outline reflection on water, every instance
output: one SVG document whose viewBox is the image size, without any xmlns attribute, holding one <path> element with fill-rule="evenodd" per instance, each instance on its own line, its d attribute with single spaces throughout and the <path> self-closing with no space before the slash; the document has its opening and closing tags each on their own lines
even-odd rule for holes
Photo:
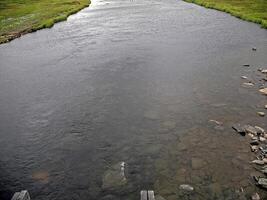
<svg viewBox="0 0 267 200">
<path fill-rule="evenodd" d="M 141 0 L 127 1 L 114 0 L 110 1 L 100 1 L 76 15 L 70 17 L 67 22 L 57 24 L 55 27 L 24 36 L 0 47 L 0 200 L 9 200 L 12 194 L 23 189 L 28 189 L 33 199 L 44 200 L 95 200 L 138 200 L 140 190 L 151 189 L 167 200 L 179 199 L 236 199 L 257 191 L 264 197 L 263 191 L 254 186 L 250 175 L 256 172 L 249 162 L 252 158 L 247 140 L 234 133 L 231 127 L 232 123 L 240 123 L 257 125 L 267 129 L 266 118 L 259 118 L 255 111 L 256 106 L 264 104 L 265 99 L 255 93 L 255 89 L 242 87 L 240 76 L 252 73 L 260 66 L 267 63 L 266 31 L 253 24 L 241 21 L 225 14 L 176 0 Z M 182 193 L 179 188 L 180 184 L 191 184 L 195 189 L 193 193 Z M 251 54 L 251 44 L 257 47 L 257 51 Z M 252 67 L 243 69 L 243 63 L 250 63 Z"/>
</svg>

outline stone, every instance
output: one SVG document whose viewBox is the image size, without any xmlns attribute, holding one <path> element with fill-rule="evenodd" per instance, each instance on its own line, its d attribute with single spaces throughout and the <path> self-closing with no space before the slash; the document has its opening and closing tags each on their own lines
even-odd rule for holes
<svg viewBox="0 0 267 200">
<path fill-rule="evenodd" d="M 16 192 L 13 196 L 11 200 L 30 200 L 31 199 L 28 191 L 27 190 L 23 190 L 19 192 Z"/>
<path fill-rule="evenodd" d="M 254 136 L 253 134 L 249 133 L 248 132 L 248 136 L 251 138 L 255 137 Z"/>
<path fill-rule="evenodd" d="M 243 64 L 243 66 L 248 67 L 251 65 L 249 64 Z"/>
<path fill-rule="evenodd" d="M 127 181 L 126 177 L 125 176 L 125 162 L 120 162 L 114 165 L 104 173 L 102 180 L 102 188 L 105 189 L 116 189 L 121 187 L 122 186 L 126 185 Z"/>
<path fill-rule="evenodd" d="M 191 192 L 194 191 L 194 188 L 191 186 L 187 184 L 183 184 L 179 186 L 179 189 Z"/>
<path fill-rule="evenodd" d="M 261 142 L 265 142 L 266 140 L 267 139 L 263 137 L 259 137 L 259 141 Z"/>
<path fill-rule="evenodd" d="M 258 184 L 262 187 L 267 189 L 267 179 L 265 178 L 258 178 Z"/>
<path fill-rule="evenodd" d="M 265 115 L 265 113 L 263 112 L 257 112 L 258 115 L 262 117 L 266 116 Z"/>
<path fill-rule="evenodd" d="M 246 133 L 250 133 L 254 135 L 257 135 L 257 131 L 254 127 L 249 125 L 247 125 L 243 126 L 243 127 L 246 132 Z"/>
<path fill-rule="evenodd" d="M 254 84 L 250 82 L 246 82 L 242 84 L 244 87 L 253 87 L 254 85 Z"/>
<path fill-rule="evenodd" d="M 253 200 L 260 200 L 260 197 L 258 193 L 256 193 L 252 195 L 251 198 Z"/>
<path fill-rule="evenodd" d="M 250 147 L 252 152 L 256 152 L 258 150 L 258 146 L 254 145 L 251 145 Z"/>
<path fill-rule="evenodd" d="M 245 136 L 246 132 L 244 128 L 239 124 L 234 124 L 232 127 L 235 131 L 243 136 Z"/>
<path fill-rule="evenodd" d="M 265 107 L 266 110 L 267 108 L 267 104 L 263 107 Z"/>
<path fill-rule="evenodd" d="M 249 143 L 253 146 L 259 145 L 259 144 L 258 140 L 253 140 Z"/>
<path fill-rule="evenodd" d="M 242 79 L 248 79 L 248 77 L 246 76 L 241 76 Z"/>
<path fill-rule="evenodd" d="M 255 127 L 255 128 L 257 132 L 257 133 L 261 135 L 265 133 L 265 131 L 262 127 L 256 126 Z"/>
<path fill-rule="evenodd" d="M 263 160 L 253 160 L 252 163 L 259 165 L 264 165 L 265 164 Z"/>
<path fill-rule="evenodd" d="M 264 89 L 261 89 L 258 91 L 265 95 L 267 95 L 267 88 L 262 88 Z"/>
<path fill-rule="evenodd" d="M 262 69 L 261 72 L 263 73 L 267 73 L 267 69 Z"/>
<path fill-rule="evenodd" d="M 203 168 L 206 164 L 207 163 L 203 160 L 199 158 L 193 158 L 191 159 L 192 169 L 194 169 L 194 170 Z"/>
<path fill-rule="evenodd" d="M 255 51 L 257 50 L 256 47 L 252 47 L 252 50 Z"/>
</svg>

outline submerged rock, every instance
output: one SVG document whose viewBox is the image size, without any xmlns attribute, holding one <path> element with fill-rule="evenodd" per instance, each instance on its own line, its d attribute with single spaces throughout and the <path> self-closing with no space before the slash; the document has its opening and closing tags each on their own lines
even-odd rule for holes
<svg viewBox="0 0 267 200">
<path fill-rule="evenodd" d="M 232 127 L 235 131 L 243 136 L 245 136 L 246 132 L 244 128 L 239 124 L 234 124 Z"/>
<path fill-rule="evenodd" d="M 120 162 L 114 165 L 109 169 L 105 172 L 102 181 L 102 188 L 105 189 L 115 189 L 119 188 L 127 183 L 127 180 L 125 176 L 125 162 Z"/>
<path fill-rule="evenodd" d="M 183 184 L 179 186 L 179 189 L 191 192 L 192 191 L 195 189 L 191 186 L 187 184 Z"/>
<path fill-rule="evenodd" d="M 167 200 L 164 198 L 160 195 L 156 195 L 155 198 L 155 200 Z"/>
<path fill-rule="evenodd" d="M 199 158 L 193 158 L 191 159 L 192 169 L 196 169 L 194 170 L 198 169 L 203 168 L 207 163 L 203 160 Z"/>
</svg>

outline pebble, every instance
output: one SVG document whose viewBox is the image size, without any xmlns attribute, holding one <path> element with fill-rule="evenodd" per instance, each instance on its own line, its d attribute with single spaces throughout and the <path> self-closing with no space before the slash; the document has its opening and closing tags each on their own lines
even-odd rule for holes
<svg viewBox="0 0 267 200">
<path fill-rule="evenodd" d="M 192 191 L 195 189 L 193 187 L 187 184 L 183 184 L 178 187 L 182 190 L 188 191 Z"/>
<path fill-rule="evenodd" d="M 253 200 L 260 200 L 260 197 L 258 193 L 256 193 L 252 195 L 251 198 Z"/>
<path fill-rule="evenodd" d="M 257 126 L 253 127 L 255 128 L 258 134 L 260 134 L 260 135 L 265 133 L 265 130 L 261 127 Z"/>
<path fill-rule="evenodd" d="M 262 117 L 266 116 L 265 115 L 265 113 L 263 112 L 257 112 L 258 115 Z"/>
<path fill-rule="evenodd" d="M 248 79 L 248 77 L 246 76 L 241 76 L 242 79 Z"/>
<path fill-rule="evenodd" d="M 258 184 L 264 188 L 267 188 L 267 179 L 265 178 L 259 178 L 258 180 Z"/>
<path fill-rule="evenodd" d="M 259 137 L 259 139 L 261 142 L 265 142 L 266 140 L 267 139 L 263 137 Z"/>
<path fill-rule="evenodd" d="M 251 87 L 255 85 L 254 84 L 250 82 L 247 82 L 243 83 L 243 86 L 247 87 Z"/>
<path fill-rule="evenodd" d="M 256 135 L 257 135 L 257 129 L 254 127 L 250 125 L 244 125 L 243 127 L 246 132 L 246 133 L 250 133 Z"/>
<path fill-rule="evenodd" d="M 251 151 L 254 152 L 256 152 L 258 150 L 258 146 L 254 145 L 249 146 L 251 147 Z"/>
<path fill-rule="evenodd" d="M 263 160 L 253 160 L 252 163 L 259 165 L 264 165 L 265 164 Z"/>
<path fill-rule="evenodd" d="M 267 95 L 267 88 L 262 88 L 264 89 L 261 89 L 258 91 L 265 95 Z"/>
</svg>

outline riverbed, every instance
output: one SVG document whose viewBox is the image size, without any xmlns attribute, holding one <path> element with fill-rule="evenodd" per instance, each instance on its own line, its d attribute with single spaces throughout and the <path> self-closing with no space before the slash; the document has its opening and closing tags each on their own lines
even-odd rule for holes
<svg viewBox="0 0 267 200">
<path fill-rule="evenodd" d="M 259 117 L 256 112 L 261 110 L 267 99 L 256 90 L 257 86 L 248 89 L 242 86 L 243 81 L 240 77 L 245 75 L 257 80 L 257 69 L 267 67 L 267 32 L 258 25 L 240 20 L 227 14 L 181 1 L 135 0 L 126 1 L 118 0 L 97 0 L 92 2 L 91 6 L 68 18 L 66 22 L 58 23 L 51 29 L 46 29 L 32 33 L 0 46 L 0 200 L 9 200 L 14 192 L 24 189 L 29 191 L 32 199 L 45 200 L 86 200 L 139 199 L 140 190 L 150 189 L 167 200 L 184 199 L 237 199 L 238 191 L 243 190 L 247 198 L 257 191 L 262 197 L 266 197 L 266 192 L 256 186 L 250 176 L 256 171 L 250 162 L 255 156 L 250 151 L 247 139 L 235 133 L 231 127 L 234 122 L 261 126 L 267 130 L 266 117 Z M 118 162 L 125 162 L 125 175 L 127 182 L 119 187 L 103 188 L 103 175 Z M 193 193 L 184 193 L 179 190 L 179 184 L 191 184 L 195 189 Z M 211 119 L 222 122 L 222 127 L 217 127 Z M 252 51 L 252 47 L 256 47 L 258 51 Z M 251 64 L 245 68 L 243 64 Z"/>
</svg>

